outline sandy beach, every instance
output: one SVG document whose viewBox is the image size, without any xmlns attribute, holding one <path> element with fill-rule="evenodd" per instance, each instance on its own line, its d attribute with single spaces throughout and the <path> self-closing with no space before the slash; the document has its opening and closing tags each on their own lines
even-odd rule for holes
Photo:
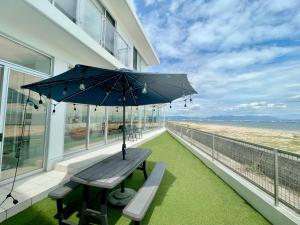
<svg viewBox="0 0 300 225">
<path fill-rule="evenodd" d="M 197 129 L 211 133 L 242 140 L 267 146 L 283 150 L 294 152 L 300 152 L 300 132 L 296 132 L 283 130 L 277 130 L 260 128 L 242 127 L 235 126 L 229 125 L 221 125 L 204 123 L 180 122 L 178 122 L 192 128 Z"/>
</svg>

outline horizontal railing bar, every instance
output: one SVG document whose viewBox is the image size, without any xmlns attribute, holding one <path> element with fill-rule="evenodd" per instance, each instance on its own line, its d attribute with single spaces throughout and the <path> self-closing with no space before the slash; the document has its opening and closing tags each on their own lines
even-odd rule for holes
<svg viewBox="0 0 300 225">
<path fill-rule="evenodd" d="M 280 149 L 274 148 L 267 146 L 266 146 L 259 144 L 249 142 L 242 140 L 229 137 L 228 137 L 221 135 L 204 131 L 193 128 L 190 128 L 186 126 L 175 124 L 174 125 L 178 126 L 182 126 L 186 128 L 194 131 L 203 133 L 209 135 L 219 137 L 224 139 L 233 140 L 233 141 L 242 143 L 254 146 L 265 149 L 273 151 L 277 150 L 279 154 L 280 153 L 281 153 L 297 157 L 300 159 L 300 154 L 292 152 L 285 151 Z"/>
</svg>

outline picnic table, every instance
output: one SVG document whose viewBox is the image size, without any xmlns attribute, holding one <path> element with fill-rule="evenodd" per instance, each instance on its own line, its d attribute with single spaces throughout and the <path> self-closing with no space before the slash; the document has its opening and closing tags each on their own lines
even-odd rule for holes
<svg viewBox="0 0 300 225">
<path fill-rule="evenodd" d="M 133 148 L 127 148 L 126 151 L 126 160 L 122 160 L 122 153 L 120 152 L 105 159 L 72 176 L 71 179 L 73 181 L 79 183 L 83 185 L 83 199 L 79 225 L 80 224 L 84 224 L 84 219 L 85 215 L 95 215 L 100 218 L 102 225 L 108 225 L 107 212 L 107 195 L 108 189 L 113 189 L 122 182 L 129 176 L 133 173 L 134 170 L 141 166 L 141 164 L 145 174 L 145 168 L 146 166 L 145 161 L 149 156 L 151 154 L 151 150 L 147 149 Z M 88 208 L 89 190 L 90 186 L 101 188 L 100 211 L 96 211 Z"/>
</svg>

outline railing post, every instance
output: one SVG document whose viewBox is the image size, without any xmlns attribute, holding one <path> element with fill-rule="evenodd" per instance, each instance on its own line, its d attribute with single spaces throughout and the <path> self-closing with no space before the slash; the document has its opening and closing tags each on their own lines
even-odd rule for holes
<svg viewBox="0 0 300 225">
<path fill-rule="evenodd" d="M 212 160 L 214 160 L 215 156 L 214 158 L 215 146 L 215 137 L 213 134 L 213 138 L 212 149 Z"/>
<path fill-rule="evenodd" d="M 274 151 L 274 200 L 275 206 L 278 206 L 279 201 L 278 194 L 279 196 L 278 189 L 279 184 L 278 167 L 278 152 L 276 148 Z"/>
<path fill-rule="evenodd" d="M 193 146 L 193 131 L 194 130 L 190 129 L 190 133 L 191 143 Z"/>
</svg>

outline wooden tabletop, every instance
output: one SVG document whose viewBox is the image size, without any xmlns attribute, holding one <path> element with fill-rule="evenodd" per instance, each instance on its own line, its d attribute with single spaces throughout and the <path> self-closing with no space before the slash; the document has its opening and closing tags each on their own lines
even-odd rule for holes
<svg viewBox="0 0 300 225">
<path fill-rule="evenodd" d="M 122 151 L 97 163 L 78 173 L 71 177 L 71 180 L 78 183 L 86 185 L 91 186 L 110 189 L 115 187 L 128 177 L 136 168 L 148 158 L 152 151 L 148 149 L 134 148 L 127 148 L 126 151 L 126 158 L 124 161 L 122 158 Z"/>
</svg>

